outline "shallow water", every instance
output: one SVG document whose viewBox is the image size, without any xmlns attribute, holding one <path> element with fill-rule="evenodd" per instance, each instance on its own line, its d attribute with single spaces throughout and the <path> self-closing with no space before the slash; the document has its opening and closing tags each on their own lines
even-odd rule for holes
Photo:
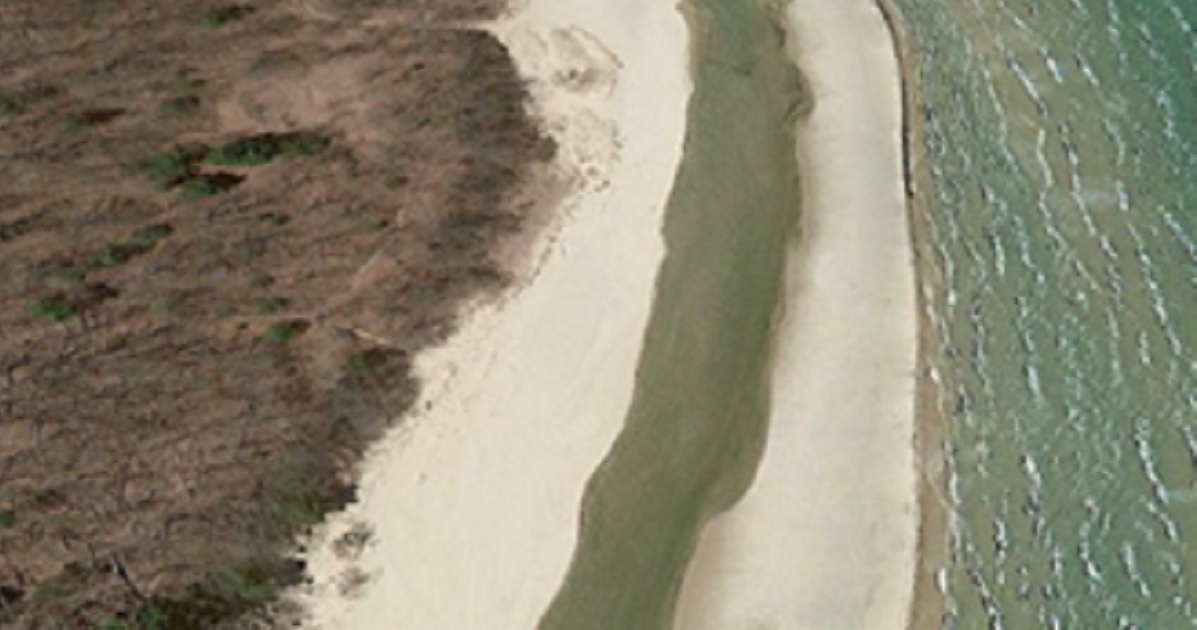
<svg viewBox="0 0 1197 630">
<path fill-rule="evenodd" d="M 948 598 L 947 628 L 1197 628 L 1197 320 L 1197 177 L 1191 177 L 1197 151 L 1197 4 L 1171 0 L 1064 0 L 1048 3 L 1025 0 L 900 0 L 918 52 L 931 176 L 931 240 L 943 286 L 930 287 L 942 356 L 932 358 L 944 382 L 940 406 L 948 422 L 953 538 L 950 565 L 944 576 Z"/>
<path fill-rule="evenodd" d="M 693 90 L 688 108 L 684 153 L 665 214 L 666 255 L 658 274 L 653 305 L 638 363 L 633 399 L 621 434 L 586 487 L 578 542 L 569 573 L 540 625 L 546 630 L 668 629 L 686 565 L 703 524 L 730 505 L 748 488 L 759 460 L 767 430 L 768 380 L 775 317 L 781 297 L 787 247 L 796 232 L 801 199 L 793 133 L 803 98 L 798 72 L 787 55 L 778 15 L 758 0 L 692 0 L 684 4 L 691 17 Z"/>
</svg>

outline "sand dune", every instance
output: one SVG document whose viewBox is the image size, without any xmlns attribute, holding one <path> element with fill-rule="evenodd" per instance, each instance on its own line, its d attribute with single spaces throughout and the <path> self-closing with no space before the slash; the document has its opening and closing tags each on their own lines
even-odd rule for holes
<svg viewBox="0 0 1197 630">
<path fill-rule="evenodd" d="M 872 0 L 794 0 L 788 11 L 800 65 L 812 84 L 816 107 L 799 134 L 805 193 L 803 234 L 792 257 L 774 381 L 768 446 L 754 485 L 740 504 L 708 525 L 687 574 L 675 626 L 679 630 L 903 628 L 906 624 L 916 557 L 917 512 L 913 436 L 917 334 L 914 269 L 903 194 L 900 82 L 890 34 Z"/>
<path fill-rule="evenodd" d="M 562 145 L 561 168 L 583 187 L 565 206 L 563 223 L 550 231 L 534 279 L 503 303 L 482 308 L 449 344 L 421 358 L 417 367 L 427 386 L 419 412 L 384 440 L 365 464 L 360 502 L 332 520 L 309 558 L 316 583 L 296 597 L 310 610 L 313 627 L 357 630 L 407 628 L 460 630 L 534 627 L 565 573 L 574 546 L 579 504 L 584 484 L 623 424 L 662 248 L 660 233 L 663 209 L 680 156 L 689 88 L 686 24 L 672 3 L 634 0 L 532 0 L 494 30 L 510 47 L 531 86 L 550 131 Z M 361 552 L 337 553 L 331 542 L 358 524 L 374 532 Z"/>
</svg>

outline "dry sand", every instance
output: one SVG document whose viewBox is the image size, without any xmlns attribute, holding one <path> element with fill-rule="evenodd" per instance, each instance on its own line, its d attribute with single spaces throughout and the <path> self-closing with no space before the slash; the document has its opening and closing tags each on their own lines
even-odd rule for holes
<svg viewBox="0 0 1197 630">
<path fill-rule="evenodd" d="M 675 626 L 680 630 L 772 628 L 895 629 L 906 627 L 916 562 L 917 514 L 914 437 L 917 330 L 916 284 L 903 187 L 900 77 L 890 33 L 872 0 L 794 0 L 788 11 L 799 62 L 814 91 L 815 109 L 798 133 L 805 191 L 803 235 L 792 256 L 773 384 L 771 421 L 766 452 L 753 487 L 740 503 L 707 526 L 686 576 Z"/>
<path fill-rule="evenodd" d="M 534 278 L 501 304 L 482 307 L 447 345 L 422 357 L 417 367 L 426 385 L 420 410 L 387 437 L 365 463 L 360 501 L 317 533 L 309 561 L 316 582 L 295 596 L 310 612 L 313 626 L 332 629 L 496 630 L 534 627 L 566 573 L 575 542 L 579 504 L 585 483 L 623 425 L 663 245 L 660 234 L 664 205 L 680 158 L 689 91 L 687 30 L 682 17 L 670 0 L 531 0 L 509 20 L 492 28 L 512 49 L 552 133 L 562 145 L 562 167 L 583 189 L 566 204 L 564 221 L 545 241 Z M 331 542 L 359 523 L 374 532 L 363 550 L 338 550 Z"/>
</svg>

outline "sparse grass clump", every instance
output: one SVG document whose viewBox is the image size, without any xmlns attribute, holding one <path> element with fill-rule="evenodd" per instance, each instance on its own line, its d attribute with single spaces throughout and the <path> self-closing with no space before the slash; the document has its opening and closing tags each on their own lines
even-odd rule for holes
<svg viewBox="0 0 1197 630">
<path fill-rule="evenodd" d="M 39 299 L 29 307 L 29 314 L 48 323 L 60 323 L 65 321 L 75 315 L 75 307 L 62 296 L 50 296 Z"/>
</svg>

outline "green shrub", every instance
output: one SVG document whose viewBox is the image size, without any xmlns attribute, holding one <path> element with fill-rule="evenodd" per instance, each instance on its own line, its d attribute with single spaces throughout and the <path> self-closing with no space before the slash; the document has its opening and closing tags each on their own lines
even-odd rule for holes
<svg viewBox="0 0 1197 630">
<path fill-rule="evenodd" d="M 132 257 L 133 252 L 127 248 L 119 245 L 107 245 L 89 255 L 89 265 L 94 268 L 108 268 L 120 266 L 126 264 Z"/>
<path fill-rule="evenodd" d="M 62 285 L 68 287 L 73 287 L 83 284 L 86 280 L 86 273 L 71 267 L 60 267 L 55 269 L 48 274 L 49 279 L 56 284 Z"/>
<path fill-rule="evenodd" d="M 291 527 L 302 527 L 320 522 L 328 511 L 334 508 L 323 490 L 316 471 L 309 471 L 298 466 L 291 466 L 275 472 L 271 477 L 269 485 L 270 496 L 279 517 Z"/>
<path fill-rule="evenodd" d="M 376 369 L 383 365 L 388 359 L 388 350 L 380 348 L 372 348 L 364 351 L 351 354 L 346 361 L 344 369 L 347 374 L 354 377 L 364 377 L 374 373 Z"/>
<path fill-rule="evenodd" d="M 0 511 L 0 530 L 9 529 L 15 526 L 16 522 L 16 513 L 12 510 L 7 510 L 3 511 Z"/>
<path fill-rule="evenodd" d="M 43 583 L 35 587 L 34 596 L 36 600 L 45 602 L 61 600 L 69 594 L 67 590 L 62 587 L 53 584 Z"/>
<path fill-rule="evenodd" d="M 280 213 L 268 212 L 259 216 L 260 220 L 274 226 L 279 227 L 284 226 L 290 223 L 291 219 L 289 215 Z"/>
<path fill-rule="evenodd" d="M 274 598 L 280 587 L 275 577 L 275 573 L 262 563 L 243 563 L 220 568 L 214 572 L 211 579 L 212 589 L 220 597 L 248 602 L 259 602 Z"/>
<path fill-rule="evenodd" d="M 169 224 L 163 223 L 159 223 L 144 227 L 135 232 L 125 243 L 130 247 L 136 248 L 139 250 L 147 251 L 154 248 L 160 240 L 168 236 L 173 232 L 173 228 Z"/>
<path fill-rule="evenodd" d="M 61 128 L 66 132 L 72 134 L 79 134 L 84 132 L 91 128 L 91 123 L 87 120 L 81 117 L 75 116 L 71 116 L 62 119 L 60 123 Z"/>
<path fill-rule="evenodd" d="M 159 111 L 166 114 L 174 116 L 181 116 L 189 114 L 193 112 L 199 108 L 200 102 L 196 96 L 189 95 L 172 98 L 163 102 L 159 106 Z"/>
<path fill-rule="evenodd" d="M 232 141 L 209 151 L 205 159 L 208 163 L 221 166 L 240 167 L 259 166 L 270 162 L 279 157 L 301 157 L 314 155 L 326 149 L 329 144 L 327 139 L 314 133 L 302 132 L 281 134 L 264 134 Z"/>
<path fill-rule="evenodd" d="M 234 141 L 218 147 L 208 152 L 206 159 L 209 163 L 221 166 L 255 166 L 268 163 L 278 155 L 278 147 L 271 136 L 265 135 Z"/>
<path fill-rule="evenodd" d="M 229 23 L 243 18 L 249 15 L 253 12 L 253 8 L 241 5 L 229 5 L 208 11 L 201 15 L 198 21 L 200 25 L 206 28 L 219 28 Z"/>
<path fill-rule="evenodd" d="M 75 315 L 75 309 L 67 300 L 60 296 L 51 296 L 42 298 L 29 307 L 29 313 L 33 316 L 49 323 L 59 323 L 65 321 Z"/>
<path fill-rule="evenodd" d="M 298 132 L 279 136 L 278 141 L 280 154 L 287 157 L 299 157 L 315 155 L 325 150 L 331 142 L 325 137 L 312 133 Z"/>
<path fill-rule="evenodd" d="M 284 298 L 272 297 L 261 300 L 258 305 L 258 313 L 265 315 L 273 315 L 278 313 L 290 305 L 290 301 Z"/>
<path fill-rule="evenodd" d="M 6 97 L 0 96 L 0 120 L 20 113 L 21 109 L 20 105 L 13 99 Z"/>
<path fill-rule="evenodd" d="M 183 182 L 180 197 L 186 201 L 194 201 L 213 196 L 226 190 L 220 184 L 219 180 L 214 176 L 205 174 L 188 179 Z"/>
<path fill-rule="evenodd" d="M 139 160 L 133 164 L 133 169 L 150 181 L 158 190 L 165 191 L 184 183 L 192 176 L 196 156 L 191 152 L 181 147 L 177 147 L 171 151 L 148 156 Z"/>
<path fill-rule="evenodd" d="M 272 343 L 282 345 L 289 343 L 295 337 L 303 331 L 303 323 L 296 321 L 285 321 L 276 323 L 267 328 L 263 335 L 266 340 Z"/>
</svg>

